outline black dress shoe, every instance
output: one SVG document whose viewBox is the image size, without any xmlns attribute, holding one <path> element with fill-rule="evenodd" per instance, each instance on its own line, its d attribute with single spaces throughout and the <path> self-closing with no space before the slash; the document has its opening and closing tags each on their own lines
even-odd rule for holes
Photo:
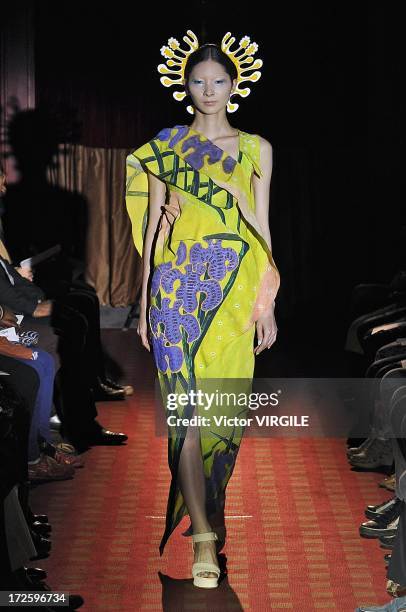
<svg viewBox="0 0 406 612">
<path fill-rule="evenodd" d="M 126 396 L 125 392 L 123 388 L 116 388 L 112 387 L 105 383 L 99 380 L 97 385 L 93 386 L 93 395 L 95 401 L 119 401 L 124 400 Z"/>
<path fill-rule="evenodd" d="M 91 445 L 120 445 L 128 440 L 128 436 L 124 433 L 114 432 L 108 430 L 104 428 L 100 428 L 88 433 L 85 437 L 83 441 Z"/>
<path fill-rule="evenodd" d="M 47 523 L 43 523 L 38 521 L 36 521 L 30 525 L 30 528 L 36 532 L 38 534 L 42 536 L 47 537 L 52 530 L 52 528 L 51 524 Z"/>
<path fill-rule="evenodd" d="M 379 512 L 377 512 L 372 520 L 378 522 L 382 526 L 391 522 L 400 515 L 404 501 L 396 497 L 386 504 L 385 504 L 380 508 L 378 508 Z"/>
<path fill-rule="evenodd" d="M 375 538 L 389 536 L 393 536 L 396 534 L 399 520 L 399 518 L 395 518 L 389 523 L 383 520 L 372 520 L 362 523 L 359 529 L 359 532 L 362 537 L 369 538 Z"/>
<path fill-rule="evenodd" d="M 36 560 L 45 558 L 49 555 L 52 545 L 51 541 L 48 539 L 43 537 L 30 529 L 30 533 L 35 547 L 37 551 L 37 555 L 31 558 L 30 560 Z"/>
<path fill-rule="evenodd" d="M 391 535 L 393 536 L 383 536 L 379 537 L 380 547 L 384 549 L 393 549 L 395 540 L 396 539 L 396 535 Z"/>
<path fill-rule="evenodd" d="M 374 518 L 366 523 L 362 523 L 365 525 L 371 524 L 370 526 L 374 528 L 373 522 L 374 524 L 375 522 L 376 528 L 385 528 L 396 519 L 399 517 L 404 501 L 396 497 L 388 503 L 379 508 L 380 512 L 376 513 Z"/>
<path fill-rule="evenodd" d="M 49 520 L 47 515 L 43 514 L 33 514 L 32 511 L 29 515 L 29 522 L 32 523 L 36 522 L 45 523 L 49 523 Z"/>
<path fill-rule="evenodd" d="M 134 392 L 134 388 L 130 385 L 121 385 L 111 379 L 106 377 L 102 382 L 108 386 L 114 389 L 124 391 L 125 395 L 128 396 L 132 395 Z"/>
<path fill-rule="evenodd" d="M 368 519 L 374 520 L 380 515 L 384 514 L 388 510 L 396 503 L 398 499 L 396 496 L 386 501 L 377 505 L 368 505 L 365 510 L 365 514 Z"/>
<path fill-rule="evenodd" d="M 46 579 L 47 575 L 47 572 L 41 568 L 36 568 L 26 567 L 25 570 L 27 575 L 30 580 L 34 582 L 38 582 Z"/>
</svg>

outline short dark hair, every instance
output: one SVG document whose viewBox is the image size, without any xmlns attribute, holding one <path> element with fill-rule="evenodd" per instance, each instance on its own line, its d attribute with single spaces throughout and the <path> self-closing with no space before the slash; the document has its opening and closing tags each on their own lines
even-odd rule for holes
<svg viewBox="0 0 406 612">
<path fill-rule="evenodd" d="M 232 81 L 238 77 L 237 68 L 233 62 L 222 50 L 217 44 L 206 43 L 200 47 L 189 56 L 185 67 L 184 76 L 187 84 L 191 72 L 196 65 L 202 61 L 211 60 L 216 62 L 222 65 Z"/>
<path fill-rule="evenodd" d="M 0 161 L 0 176 L 5 176 L 5 170 L 1 160 Z"/>
</svg>

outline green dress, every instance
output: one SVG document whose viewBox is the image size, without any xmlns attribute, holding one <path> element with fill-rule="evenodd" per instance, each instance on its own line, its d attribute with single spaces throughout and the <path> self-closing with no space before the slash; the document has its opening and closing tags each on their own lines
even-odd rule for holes
<svg viewBox="0 0 406 612">
<path fill-rule="evenodd" d="M 187 511 L 178 483 L 177 474 L 180 455 L 188 425 L 181 420 L 197 415 L 210 417 L 199 427 L 206 486 L 206 510 L 209 518 L 224 508 L 226 487 L 234 467 L 244 429 L 231 417 L 247 415 L 246 405 L 218 400 L 216 395 L 210 409 L 191 401 L 168 408 L 167 400 L 173 393 L 190 395 L 191 391 L 249 393 L 254 369 L 253 345 L 256 321 L 263 310 L 270 307 L 279 289 L 280 276 L 255 215 L 255 200 L 252 185 L 252 173 L 261 176 L 259 136 L 239 131 L 239 156 L 237 161 L 200 133 L 185 125 L 162 129 L 156 137 L 127 156 L 126 205 L 131 220 L 134 243 L 141 256 L 148 217 L 148 171 L 166 183 L 166 209 L 161 217 L 153 252 L 148 317 L 153 352 L 166 416 L 172 417 L 168 426 L 168 457 L 172 478 L 167 505 L 166 526 L 160 545 L 160 555 L 168 539 Z M 227 422 L 217 423 L 213 419 L 216 414 L 228 417 Z"/>
</svg>

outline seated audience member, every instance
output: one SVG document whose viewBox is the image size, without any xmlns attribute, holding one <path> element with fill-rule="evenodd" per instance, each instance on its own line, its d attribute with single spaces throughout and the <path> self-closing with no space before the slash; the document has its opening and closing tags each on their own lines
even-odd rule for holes
<svg viewBox="0 0 406 612">
<path fill-rule="evenodd" d="M 65 453 L 53 445 L 49 425 L 52 404 L 55 368 L 53 357 L 40 349 L 34 350 L 21 344 L 10 342 L 6 337 L 0 337 L 0 367 L 4 368 L 4 376 L 8 375 L 10 370 L 15 370 L 16 362 L 21 361 L 37 372 L 39 380 L 39 386 L 31 413 L 28 442 L 28 476 L 30 481 L 64 479 L 72 477 L 74 473 L 73 467 L 79 467 L 83 464 L 80 459 L 70 454 Z M 0 328 L 8 328 L 15 319 L 15 315 L 5 307 L 0 305 Z M 41 453 L 40 443 L 42 450 L 47 452 Z"/>
<path fill-rule="evenodd" d="M 89 380 L 94 362 L 93 354 L 86 319 L 74 309 L 57 301 L 44 300 L 44 294 L 35 284 L 20 275 L 5 259 L 0 256 L 0 299 L 3 304 L 16 313 L 41 319 L 48 325 L 52 325 L 58 330 L 61 365 L 58 378 L 61 400 L 59 404 L 59 412 L 62 423 L 62 434 L 75 446 L 82 448 L 94 444 L 120 444 L 128 439 L 124 433 L 111 432 L 101 427 L 96 420 L 97 412 Z"/>
<path fill-rule="evenodd" d="M 27 346 L 24 350 L 31 352 L 32 356 L 15 357 L 37 371 L 40 380 L 40 384 L 31 420 L 28 450 L 28 477 L 31 482 L 47 480 L 60 480 L 71 478 L 74 474 L 73 468 L 82 467 L 83 463 L 81 459 L 73 454 L 64 452 L 60 447 L 53 444 L 50 428 L 50 419 L 52 408 L 55 371 L 54 361 L 51 355 L 40 349 L 33 350 Z"/>
</svg>

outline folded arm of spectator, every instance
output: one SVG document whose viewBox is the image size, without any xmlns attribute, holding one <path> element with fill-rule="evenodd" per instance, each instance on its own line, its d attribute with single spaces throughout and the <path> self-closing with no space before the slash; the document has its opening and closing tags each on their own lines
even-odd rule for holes
<svg viewBox="0 0 406 612">
<path fill-rule="evenodd" d="M 39 302 L 43 302 L 45 295 L 41 289 L 18 273 L 10 263 L 1 258 L 0 273 L 0 302 L 15 312 L 27 315 L 37 316 L 35 312 L 38 306 Z M 48 316 L 48 314 L 41 314 L 38 316 Z"/>
<path fill-rule="evenodd" d="M 29 280 L 29 281 L 33 281 L 33 272 L 31 268 L 24 267 L 14 266 L 16 271 L 23 277 Z M 5 245 L 2 239 L 0 239 L 0 256 L 9 263 L 11 264 L 11 258 Z M 1 188 L 0 191 L 1 193 Z"/>
</svg>

